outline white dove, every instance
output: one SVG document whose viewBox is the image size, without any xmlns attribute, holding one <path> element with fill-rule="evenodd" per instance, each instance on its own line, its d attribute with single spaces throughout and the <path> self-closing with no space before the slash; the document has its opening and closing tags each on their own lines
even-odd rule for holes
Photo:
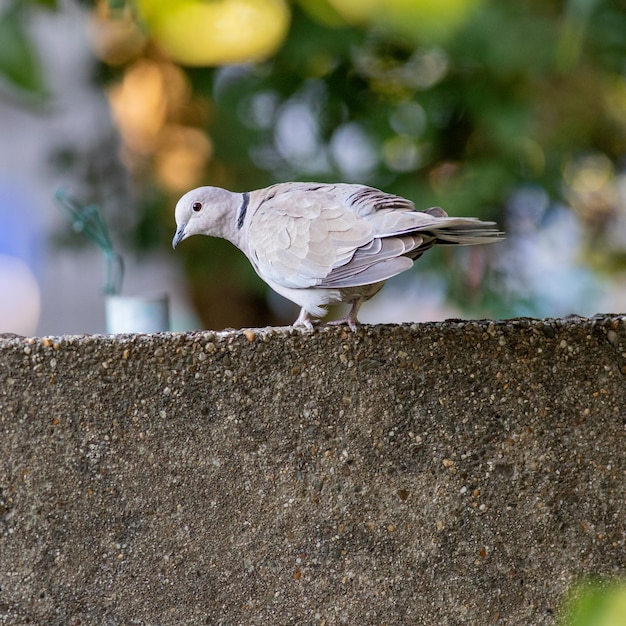
<svg viewBox="0 0 626 626">
<path fill-rule="evenodd" d="M 188 192 L 177 203 L 175 213 L 177 229 L 172 244 L 174 248 L 187 237 L 197 234 L 225 238 L 245 254 L 262 280 L 274 290 L 302 308 L 294 326 L 312 327 L 312 318 L 321 318 L 330 303 L 345 302 L 352 306 L 344 319 L 330 323 L 346 323 L 354 330 L 358 323 L 357 316 L 360 305 L 379 291 L 386 280 L 411 268 L 414 261 L 435 244 L 472 245 L 501 241 L 502 237 L 495 224 L 474 218 L 453 218 L 437 207 L 418 212 L 410 200 L 359 184 L 329 184 L 292 182 L 276 184 L 267 188 L 243 193 L 235 193 L 218 187 L 204 186 Z"/>
</svg>

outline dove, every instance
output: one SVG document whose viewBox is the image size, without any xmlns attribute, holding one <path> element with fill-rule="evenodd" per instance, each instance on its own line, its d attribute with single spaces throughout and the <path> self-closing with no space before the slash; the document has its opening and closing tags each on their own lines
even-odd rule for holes
<svg viewBox="0 0 626 626">
<path fill-rule="evenodd" d="M 175 208 L 176 231 L 172 243 L 174 249 L 186 238 L 198 234 L 227 239 L 248 258 L 259 277 L 275 291 L 302 308 L 293 326 L 312 328 L 313 321 L 324 316 L 328 305 L 339 302 L 351 304 L 346 318 L 329 323 L 346 324 L 354 331 L 359 323 L 357 317 L 360 306 L 382 288 L 386 280 L 411 268 L 415 260 L 434 245 L 474 245 L 500 241 L 503 235 L 494 223 L 466 217 L 450 217 L 439 206 L 418 211 L 412 201 L 365 185 L 344 183 L 330 184 L 307 182 L 290 182 L 248 192 L 238 193 L 211 186 L 200 187 L 183 194 Z"/>
</svg>

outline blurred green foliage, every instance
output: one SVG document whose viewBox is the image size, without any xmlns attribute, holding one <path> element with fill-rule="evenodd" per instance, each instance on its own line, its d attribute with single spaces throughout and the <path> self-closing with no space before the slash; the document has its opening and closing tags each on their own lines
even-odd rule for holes
<svg viewBox="0 0 626 626">
<path fill-rule="evenodd" d="M 246 65 L 208 68 L 177 66 L 191 86 L 192 98 L 174 122 L 202 130 L 210 138 L 212 153 L 197 184 L 213 184 L 239 190 L 257 188 L 283 180 L 351 180 L 373 185 L 413 199 L 418 209 L 439 204 L 452 214 L 495 219 L 507 228 L 506 205 L 513 191 L 528 185 L 544 190 L 554 203 L 564 202 L 577 211 L 595 256 L 588 262 L 622 271 L 623 249 L 603 242 L 625 216 L 626 208 L 609 193 L 599 204 L 597 191 L 590 195 L 567 174 L 584 155 L 600 155 L 618 175 L 626 154 L 626 4 L 623 0 L 527 0 L 523 2 L 481 1 L 474 4 L 446 35 L 398 26 L 396 21 L 351 24 L 341 16 L 332 0 L 292 0 L 290 33 L 276 54 L 264 61 Z M 55 1 L 10 1 L 0 17 L 0 75 L 19 89 L 42 99 L 47 91 L 34 47 L 24 26 L 24 13 L 39 4 L 54 10 Z M 137 247 L 167 246 L 172 237 L 172 208 L 178 194 L 162 183 L 156 161 L 144 155 L 139 166 L 133 169 L 137 214 L 128 239 Z M 244 290 L 260 284 L 238 252 L 213 241 L 191 241 L 182 247 L 195 291 L 204 289 L 211 280 L 229 271 Z M 136 3 L 129 0 L 108 0 L 112 17 L 131 15 L 148 42 L 122 62 L 101 62 L 96 76 L 104 86 L 118 84 L 139 61 L 169 62 L 136 13 Z M 506 313 L 496 289 L 487 287 L 481 299 L 455 288 L 454 298 L 478 314 Z M 446 265 L 456 284 L 463 285 L 444 256 L 433 252 L 420 261 L 420 266 Z"/>
<path fill-rule="evenodd" d="M 560 626 L 626 626 L 626 586 L 622 583 L 615 583 L 589 582 L 575 588 L 571 593 L 565 605 L 561 615 Z"/>
<path fill-rule="evenodd" d="M 0 81 L 4 80 L 11 86 L 17 96 L 24 101 L 38 105 L 43 103 L 48 97 L 48 92 L 37 52 L 28 32 L 26 24 L 27 12 L 35 5 L 51 9 L 56 9 L 56 0 L 7 0 L 0 9 Z"/>
</svg>

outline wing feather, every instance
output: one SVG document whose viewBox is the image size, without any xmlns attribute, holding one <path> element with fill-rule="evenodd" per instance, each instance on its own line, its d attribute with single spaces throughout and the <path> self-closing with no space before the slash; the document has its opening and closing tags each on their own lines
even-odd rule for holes
<svg viewBox="0 0 626 626">
<path fill-rule="evenodd" d="M 502 237 L 493 223 L 470 218 L 450 218 L 442 209 L 435 207 L 422 212 L 416 211 L 411 201 L 370 187 L 348 184 L 325 185 L 316 183 L 282 183 L 253 194 L 249 214 L 248 246 L 249 257 L 262 277 L 288 288 L 304 288 L 311 287 L 338 288 L 364 285 L 384 280 L 408 269 L 421 254 L 436 243 L 468 245 L 498 241 Z"/>
<path fill-rule="evenodd" d="M 410 253 L 421 248 L 427 249 L 432 243 L 424 244 L 424 238 L 418 235 L 398 238 L 374 239 L 372 243 L 357 250 L 350 261 L 344 266 L 334 268 L 318 285 L 322 287 L 346 287 L 369 284 L 373 276 L 377 275 L 373 268 L 384 262 L 385 270 L 380 269 L 385 273 L 394 272 L 398 267 L 398 274 L 412 265 L 412 259 L 419 255 Z M 396 258 L 408 259 L 410 263 L 395 264 L 387 263 L 387 261 Z M 396 274 L 390 273 L 387 278 Z"/>
<path fill-rule="evenodd" d="M 372 225 L 360 218 L 333 193 L 333 187 L 317 185 L 311 187 L 301 183 L 276 185 L 268 189 L 253 209 L 249 224 L 248 247 L 250 257 L 260 275 L 286 287 L 303 288 L 315 286 L 336 267 L 347 264 L 360 246 L 370 243 L 374 237 L 374 229 Z"/>
<path fill-rule="evenodd" d="M 334 280 L 332 272 L 321 286 L 329 288 L 342 288 L 353 287 L 371 284 L 386 280 L 409 269 L 413 264 L 413 260 L 405 256 L 400 256 L 387 259 L 380 261 L 361 270 L 353 273 L 341 279 Z"/>
</svg>

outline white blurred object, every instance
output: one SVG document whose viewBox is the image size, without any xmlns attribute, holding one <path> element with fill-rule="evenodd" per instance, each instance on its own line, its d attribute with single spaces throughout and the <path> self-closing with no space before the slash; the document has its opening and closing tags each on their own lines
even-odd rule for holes
<svg viewBox="0 0 626 626">
<path fill-rule="evenodd" d="M 145 333 L 164 332 L 170 330 L 169 311 L 169 300 L 167 295 L 151 297 L 110 295 L 106 299 L 105 305 L 106 309 L 106 329 L 108 334 L 125 333 Z"/>
<path fill-rule="evenodd" d="M 33 273 L 25 262 L 16 257 L 0 254 L 0 333 L 10 332 L 28 336 L 35 334 L 39 320 L 40 312 L 40 288 Z"/>
</svg>

